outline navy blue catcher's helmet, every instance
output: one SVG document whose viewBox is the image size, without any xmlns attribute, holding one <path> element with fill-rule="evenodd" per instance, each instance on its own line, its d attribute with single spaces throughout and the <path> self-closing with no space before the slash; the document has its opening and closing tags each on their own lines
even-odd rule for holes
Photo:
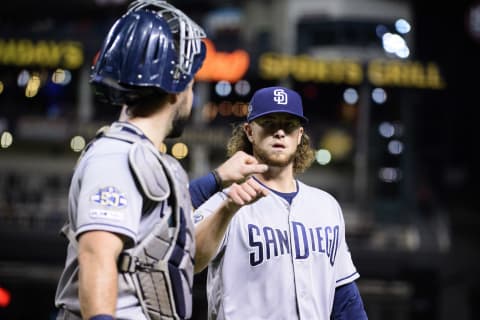
<svg viewBox="0 0 480 320">
<path fill-rule="evenodd" d="M 170 93 L 177 93 L 183 91 L 202 65 L 206 52 L 205 44 L 200 40 L 205 37 L 204 30 L 182 12 L 164 1 L 154 0 L 138 0 L 132 2 L 128 10 L 111 28 L 103 44 L 90 76 L 90 82 L 99 96 L 109 103 L 120 105 L 152 92 L 157 88 Z"/>
</svg>

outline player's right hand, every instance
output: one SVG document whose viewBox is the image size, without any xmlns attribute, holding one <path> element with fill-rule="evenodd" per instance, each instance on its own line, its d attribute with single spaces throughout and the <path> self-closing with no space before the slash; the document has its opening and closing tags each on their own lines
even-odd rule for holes
<svg viewBox="0 0 480 320">
<path fill-rule="evenodd" d="M 222 181 L 223 187 L 227 187 L 233 183 L 240 183 L 253 174 L 266 172 L 268 170 L 268 166 L 265 164 L 259 164 L 256 158 L 242 151 L 238 151 L 233 155 L 221 165 L 216 169 Z"/>
<path fill-rule="evenodd" d="M 227 206 L 232 212 L 236 211 L 241 207 L 248 204 L 252 203 L 265 196 L 268 195 L 268 190 L 261 185 L 253 178 L 249 178 L 244 182 L 240 184 L 234 183 L 231 185 L 229 189 L 224 192 L 227 196 Z"/>
</svg>

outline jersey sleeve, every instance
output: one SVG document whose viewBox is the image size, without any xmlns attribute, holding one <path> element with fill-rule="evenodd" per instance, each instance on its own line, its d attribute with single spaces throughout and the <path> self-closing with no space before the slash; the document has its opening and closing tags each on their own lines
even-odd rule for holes
<svg viewBox="0 0 480 320">
<path fill-rule="evenodd" d="M 354 281 L 349 283 L 342 286 L 337 287 L 335 291 L 334 301 L 331 318 L 329 319 L 338 320 L 366 320 L 368 319 L 361 296 L 357 286 Z"/>
<path fill-rule="evenodd" d="M 127 247 L 135 243 L 140 223 L 142 199 L 139 193 L 128 165 L 128 159 L 126 155 L 122 154 L 112 154 L 91 158 L 86 161 L 80 185 L 80 191 L 78 199 L 77 214 L 75 229 L 75 235 L 77 236 L 84 232 L 94 230 L 101 230 L 116 233 L 127 237 L 131 241 L 127 241 Z"/>
<path fill-rule="evenodd" d="M 359 275 L 354 264 L 352 260 L 350 251 L 346 242 L 345 231 L 345 224 L 342 211 L 340 207 L 337 202 L 337 208 L 341 224 L 340 228 L 341 232 L 340 237 L 340 243 L 338 249 L 335 265 L 335 273 L 336 287 L 344 285 L 353 281 L 359 277 Z"/>
<path fill-rule="evenodd" d="M 220 207 L 221 203 L 225 200 L 227 196 L 224 192 L 217 192 L 201 205 L 196 209 L 194 211 L 194 222 L 195 224 L 199 223 L 212 214 Z"/>
<path fill-rule="evenodd" d="M 192 202 L 193 207 L 197 208 L 214 194 L 219 191 L 219 187 L 212 172 L 202 177 L 192 180 L 189 185 L 189 190 Z"/>
<path fill-rule="evenodd" d="M 196 225 L 212 214 L 219 208 L 222 203 L 227 197 L 224 192 L 217 192 L 199 207 L 194 211 L 193 221 Z M 226 241 L 226 237 L 228 233 L 228 228 L 216 254 L 222 250 L 225 245 Z"/>
</svg>

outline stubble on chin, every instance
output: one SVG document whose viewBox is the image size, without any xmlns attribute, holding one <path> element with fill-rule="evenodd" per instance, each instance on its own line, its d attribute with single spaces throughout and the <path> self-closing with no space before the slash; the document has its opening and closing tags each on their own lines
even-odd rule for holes
<svg viewBox="0 0 480 320">
<path fill-rule="evenodd" d="M 256 156 L 260 161 L 261 162 L 266 164 L 269 166 L 280 167 L 284 167 L 288 165 L 294 161 L 295 156 L 295 152 L 288 155 L 276 153 L 269 152 L 260 148 L 257 146 L 253 146 L 253 151 Z"/>
</svg>

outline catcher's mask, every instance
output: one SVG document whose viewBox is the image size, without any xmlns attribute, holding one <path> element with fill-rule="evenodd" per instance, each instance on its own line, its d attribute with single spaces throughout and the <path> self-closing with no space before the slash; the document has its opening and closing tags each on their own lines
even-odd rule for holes
<svg viewBox="0 0 480 320">
<path fill-rule="evenodd" d="M 90 75 L 90 81 L 100 98 L 112 104 L 121 105 L 159 89 L 169 93 L 177 93 L 183 91 L 202 65 L 207 50 L 201 39 L 206 36 L 204 30 L 182 12 L 164 1 L 152 0 L 138 0 L 132 2 L 127 12 L 114 23 L 104 41 Z"/>
</svg>

